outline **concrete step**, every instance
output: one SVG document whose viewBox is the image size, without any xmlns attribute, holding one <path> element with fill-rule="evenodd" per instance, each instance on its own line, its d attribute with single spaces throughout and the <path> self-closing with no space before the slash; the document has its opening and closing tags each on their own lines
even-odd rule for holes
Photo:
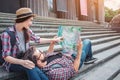
<svg viewBox="0 0 120 80">
<path fill-rule="evenodd" d="M 120 36 L 108 36 L 110 37 L 106 37 L 97 39 L 91 40 L 92 44 L 93 45 L 97 45 L 103 43 L 107 43 L 105 42 L 112 41 L 118 39 L 120 39 Z"/>
<path fill-rule="evenodd" d="M 103 43 L 98 45 L 92 46 L 93 52 L 95 54 L 103 51 L 111 48 L 115 46 L 120 45 L 120 39 L 117 39 L 115 40 Z"/>
<path fill-rule="evenodd" d="M 120 64 L 119 59 L 120 61 L 120 51 L 117 56 L 116 54 L 116 57 L 112 58 L 108 61 L 102 64 L 100 64 L 95 67 L 86 73 L 82 74 L 80 74 L 77 76 L 75 76 L 77 77 L 72 80 L 108 80 L 110 76 L 111 76 L 117 71 L 120 69 L 120 65 L 118 64 Z M 105 54 L 109 54 L 107 53 L 106 53 L 102 55 L 102 58 L 105 56 L 107 55 Z M 98 57 L 99 61 L 101 59 L 99 59 L 101 56 L 98 56 Z M 117 52 L 115 51 L 111 53 Z M 120 46 L 119 47 L 120 49 Z M 109 53 L 110 54 L 110 51 Z"/>
<path fill-rule="evenodd" d="M 83 32 L 94 31 L 108 31 L 112 29 L 106 28 L 94 29 L 89 29 L 91 28 L 87 29 L 83 28 L 81 29 Z"/>
<path fill-rule="evenodd" d="M 42 37 L 50 37 L 56 35 L 57 35 L 57 31 L 58 31 L 56 26 L 55 30 L 53 27 L 49 28 L 44 28 L 40 29 L 42 28 L 38 29 L 37 27 L 37 30 L 34 26 L 34 29 L 33 28 L 32 26 L 31 30 L 32 28 L 33 32 L 37 33 L 35 34 Z M 104 34 L 109 34 L 116 33 L 116 31 L 91 31 L 91 30 L 87 32 L 83 32 L 82 30 L 81 35 L 83 36 L 87 35 L 87 36 L 91 35 Z M 5 26 L 4 28 L 2 27 L 0 27 L 0 34 L 4 29 L 5 31 Z M 88 28 L 88 30 L 89 30 L 89 29 Z M 49 34 L 48 35 L 48 33 L 49 33 Z"/>
<path fill-rule="evenodd" d="M 25 73 L 15 73 L 11 72 L 9 73 L 5 70 L 1 67 L 3 66 L 0 66 L 0 80 L 23 80 L 26 78 L 22 75 Z M 19 78 L 20 79 L 18 79 L 18 78 Z"/>
<path fill-rule="evenodd" d="M 107 31 L 113 31 L 114 30 L 108 29 L 108 28 L 103 28 L 103 29 L 100 28 L 100 29 L 97 29 L 97 28 L 95 29 L 95 28 L 87 28 L 87 27 L 84 27 L 81 29 L 82 32 L 95 32 L 95 31 L 106 31 L 107 32 Z M 59 26 L 57 25 L 55 26 L 54 24 L 53 26 L 49 26 L 47 27 L 47 25 L 46 26 L 41 26 L 41 27 L 39 26 L 38 28 L 37 26 L 34 27 L 34 26 L 31 27 L 32 30 L 34 31 L 39 31 L 39 30 L 49 30 L 49 29 L 51 30 L 49 27 L 55 27 L 53 30 L 58 30 L 58 28 Z M 116 32 L 115 30 L 114 32 Z M 76 26 L 79 27 L 79 26 Z M 47 28 L 46 27 L 47 27 Z M 47 28 L 48 28 L 48 29 Z"/>
<path fill-rule="evenodd" d="M 45 20 L 43 19 L 48 20 L 52 20 L 57 21 L 55 20 L 62 21 L 69 21 L 74 22 L 72 21 L 77 22 L 79 21 L 75 20 L 71 20 L 67 19 L 62 19 L 50 17 L 39 16 L 35 19 L 38 20 Z M 15 14 L 7 13 L 1 13 L 0 11 L 1 17 L 5 18 L 9 17 L 14 18 L 15 16 Z M 88 21 L 84 21 L 82 22 L 86 22 Z M 94 24 L 96 24 L 95 22 Z M 90 23 L 90 22 L 89 21 L 89 23 Z M 93 22 L 92 21 L 92 23 L 93 23 Z"/>
<path fill-rule="evenodd" d="M 15 16 L 13 17 L 5 15 L 3 16 L 0 15 L 0 19 L 5 20 L 15 20 L 17 18 Z"/>
<path fill-rule="evenodd" d="M 98 39 L 91 40 L 92 44 L 92 45 L 96 45 L 104 43 L 115 40 L 120 39 L 120 36 L 109 36 L 111 37 L 107 37 Z M 49 44 L 42 44 L 34 43 L 33 41 L 29 42 L 31 43 L 31 45 L 42 47 L 47 46 L 49 46 Z M 56 45 L 58 45 L 57 43 Z"/>
<path fill-rule="evenodd" d="M 67 23 L 67 22 L 71 22 L 74 23 L 72 22 L 81 24 L 88 23 L 89 25 L 92 24 L 98 25 L 96 23 L 85 21 L 81 21 L 81 23 L 78 22 L 80 21 L 75 20 L 63 19 L 53 18 L 40 16 L 36 18 L 35 21 L 44 21 L 48 22 L 46 21 L 51 22 L 49 21 L 56 22 L 57 21 Z M 15 15 L 14 14 L 10 15 L 12 14 L 9 15 L 9 14 L 4 15 L 6 14 L 3 15 L 2 14 L 0 18 L 3 19 L 5 19 L 6 17 L 7 21 L 9 16 L 10 16 L 12 20 L 12 17 L 14 20 Z"/>
<path fill-rule="evenodd" d="M 1 17 L 2 16 L 6 16 L 7 15 L 13 17 L 11 16 L 15 16 L 15 14 L 10 13 L 6 13 L 0 12 Z"/>
<path fill-rule="evenodd" d="M 48 21 L 50 22 L 42 22 L 38 21 L 40 22 L 33 22 L 36 24 L 47 24 L 52 25 L 50 24 L 54 25 L 52 24 L 56 25 L 65 25 L 72 26 L 70 25 L 79 26 L 88 26 L 88 25 L 92 27 L 93 26 L 99 27 L 100 25 L 95 24 L 91 22 L 91 24 L 90 24 L 86 22 L 82 23 L 82 21 L 77 22 L 79 23 L 69 22 L 63 23 L 55 22 L 50 23 L 52 22 Z M 103 27 L 102 25 L 101 27 Z"/>
<path fill-rule="evenodd" d="M 110 34 L 101 34 L 97 35 L 99 34 L 95 35 L 86 35 L 88 36 L 84 35 L 86 36 L 81 36 L 82 39 L 92 39 L 90 40 L 101 38 L 112 36 L 119 36 L 120 34 L 120 33 L 114 33 Z"/>
<path fill-rule="evenodd" d="M 86 34 L 88 35 L 81 34 L 80 38 L 81 37 L 83 39 L 92 39 L 90 40 L 101 38 L 112 36 L 116 35 L 120 35 L 120 33 L 103 33 L 99 34 Z M 55 36 L 56 35 L 58 34 L 56 33 L 37 33 L 35 34 L 43 38 L 51 38 Z"/>
<path fill-rule="evenodd" d="M 47 25 L 42 25 L 36 26 L 34 25 L 30 27 L 33 31 L 37 31 L 41 30 L 39 31 L 44 30 L 52 30 L 51 28 L 52 26 L 53 30 L 58 30 L 58 27 L 60 26 L 56 25 L 51 25 L 53 26 Z M 96 31 L 111 31 L 111 29 L 105 28 L 101 29 L 100 27 L 99 29 L 94 27 L 88 28 L 90 27 L 84 27 L 80 30 L 82 30 L 82 32 L 87 32 L 91 31 L 89 32 Z M 7 25 L 1 24 L 0 26 L 0 30 L 3 30 L 7 27 L 11 25 Z M 78 25 L 77 27 L 79 27 Z"/>
<path fill-rule="evenodd" d="M 85 35 L 90 34 L 95 34 L 108 33 L 113 33 L 117 31 L 105 30 L 99 30 L 97 31 L 93 30 L 89 30 L 89 29 L 86 31 L 85 32 L 83 28 L 81 31 L 83 33 L 80 33 Z M 57 27 L 56 29 L 44 29 L 36 28 L 31 30 L 36 33 L 47 33 L 45 32 L 51 33 L 49 32 L 53 33 L 57 33 L 58 31 Z M 1 29 L 0 27 L 0 30 L 5 30 L 3 28 Z"/>
<path fill-rule="evenodd" d="M 14 23 L 15 21 L 16 20 L 11 20 L 7 19 L 5 20 L 0 18 L 0 23 Z"/>
<path fill-rule="evenodd" d="M 119 74 L 112 80 L 120 80 L 120 70 L 118 72 Z M 110 80 L 110 79 L 109 78 L 109 80 Z"/>
<path fill-rule="evenodd" d="M 58 29 L 58 25 L 52 25 L 51 27 L 50 25 L 36 25 L 35 23 L 33 26 L 31 26 L 31 28 L 33 31 L 39 32 L 39 29 L 41 31 L 42 30 L 43 33 L 43 30 L 49 30 L 49 29 L 54 29 L 55 30 L 56 29 L 57 32 L 57 29 Z M 89 31 L 89 32 L 84 32 L 85 33 L 87 34 L 88 33 L 89 34 L 89 32 L 93 32 L 93 31 L 91 31 L 93 29 L 95 30 L 96 29 L 97 30 L 97 29 L 101 29 L 101 28 L 96 28 L 96 27 L 87 27 L 87 26 L 85 26 L 82 28 L 82 30 L 86 30 Z M 5 23 L 4 24 L 0 23 L 0 30 L 3 31 L 6 27 L 13 26 L 13 24 Z M 99 32 L 96 32 L 96 33 L 98 33 L 98 34 L 101 32 L 103 33 L 103 32 L 106 32 L 107 33 L 107 32 L 115 32 L 115 31 L 108 31 L 105 27 L 105 30 L 103 32 L 101 30 Z M 79 26 L 78 27 L 79 27 Z M 89 31 L 90 30 L 90 31 Z M 83 31 L 82 31 L 83 32 Z M 94 31 L 95 32 L 95 31 Z"/>
<path fill-rule="evenodd" d="M 115 71 L 114 74 L 111 74 L 113 75 L 109 77 L 108 80 L 116 80 L 120 79 L 120 67 L 118 71 L 117 69 L 116 73 Z"/>
<path fill-rule="evenodd" d="M 100 29 L 104 27 L 98 26 L 100 27 L 86 25 L 80 26 L 82 25 L 67 25 L 63 24 L 63 26 L 71 26 L 80 27 L 86 29 Z M 52 26 L 50 27 L 59 26 L 62 24 L 34 24 L 30 27 L 34 26 L 32 27 L 36 26 L 34 27 L 40 27 L 43 26 L 41 27 L 46 26 L 50 26 L 48 27 Z M 7 22 L 1 23 L 0 21 L 0 27 L 7 27 L 13 25 L 15 24 L 13 23 L 5 23 Z M 107 29 L 107 28 L 106 27 L 106 29 Z"/>
<path fill-rule="evenodd" d="M 90 31 L 86 32 L 81 32 L 81 35 L 92 35 L 97 34 L 95 35 L 100 34 L 111 34 L 117 32 L 115 31 Z"/>
<path fill-rule="evenodd" d="M 76 20 L 62 19 L 55 18 L 45 17 L 38 17 L 35 19 L 35 23 L 36 21 L 37 23 L 42 22 L 51 22 L 49 21 L 57 23 L 57 22 L 66 23 L 64 24 L 68 23 L 72 24 L 70 23 L 74 24 L 85 25 L 91 25 L 92 26 L 93 25 L 98 26 L 98 24 L 88 21 L 80 21 Z M 7 16 L 6 17 L 0 16 L 0 19 L 4 20 L 10 20 L 10 18 Z M 12 20 L 16 19 L 12 17 L 11 16 L 11 20 Z M 37 21 L 38 21 L 39 22 L 37 22 Z M 8 19 L 8 18 L 9 18 L 9 19 Z"/>
<path fill-rule="evenodd" d="M 89 36 L 89 35 L 97 35 L 97 34 L 112 34 L 112 33 L 116 33 L 116 31 L 95 31 L 93 32 L 94 31 L 82 32 L 80 33 L 82 36 L 88 35 Z M 50 32 L 52 30 L 50 29 L 50 31 L 49 31 L 49 29 L 45 30 L 45 32 L 42 33 L 39 32 L 39 33 L 36 33 L 36 35 L 41 36 L 41 35 L 47 35 L 48 34 L 48 35 L 57 34 L 57 31 Z M 37 32 L 38 32 L 39 30 Z M 34 31 L 34 32 L 36 32 Z M 46 33 L 46 32 L 48 32 Z M 41 30 L 40 31 L 41 31 Z M 43 30 L 42 30 L 43 31 Z"/>
<path fill-rule="evenodd" d="M 104 33 L 105 34 L 105 33 L 115 33 L 116 31 L 88 31 L 88 32 L 83 32 L 83 31 L 81 31 L 81 35 L 94 35 L 94 34 L 103 34 Z M 55 30 L 55 29 L 42 29 L 42 30 L 40 29 L 39 30 L 37 29 L 37 30 L 33 30 L 34 32 L 37 32 L 38 35 L 40 33 L 42 32 L 43 34 L 47 32 L 52 34 L 53 33 L 54 34 L 54 33 L 57 33 L 58 30 L 57 29 Z M 40 32 L 38 33 L 38 32 Z"/>
<path fill-rule="evenodd" d="M 96 54 L 103 51 L 111 48 L 115 46 L 120 45 L 120 39 L 119 38 L 111 41 L 108 41 L 103 43 L 94 45 L 92 47 L 94 55 L 95 54 Z M 36 45 L 40 50 L 44 51 L 48 50 L 49 44 L 43 45 L 36 44 Z M 55 46 L 55 50 L 62 50 L 62 47 L 60 45 L 56 44 Z M 94 44 L 94 42 L 91 43 Z M 33 44 L 35 45 L 34 42 Z"/>
<path fill-rule="evenodd" d="M 45 22 L 50 21 L 57 21 L 66 23 L 67 22 L 75 22 L 73 23 L 78 22 L 80 21 L 76 20 L 72 20 L 66 19 L 61 19 L 48 17 L 38 16 L 39 17 L 35 18 L 35 21 L 47 21 Z M 0 17 L 0 18 L 4 20 L 8 20 L 8 19 L 9 15 L 11 19 L 12 21 L 15 17 L 15 14 L 10 14 L 10 16 L 7 12 L 7 15 L 6 13 L 2 13 Z M 84 22 L 90 23 L 88 24 L 92 23 L 93 25 L 93 22 L 83 21 L 82 20 L 82 24 Z M 94 24 L 96 24 L 95 22 Z"/>
<path fill-rule="evenodd" d="M 59 20 L 60 21 L 55 20 L 55 21 L 50 20 L 42 21 L 35 20 L 33 23 L 34 24 L 45 24 L 54 25 L 52 24 L 57 25 L 74 25 L 78 26 L 79 25 L 84 26 L 88 25 L 92 27 L 93 26 L 100 27 L 98 26 L 104 27 L 102 26 L 92 22 L 86 21 L 75 21 L 74 23 L 74 20 L 70 21 L 68 20 L 67 22 Z M 15 17 L 14 19 L 6 18 L 6 19 L 2 17 L 0 17 L 0 22 L 3 23 L 14 23 L 15 21 Z"/>
</svg>

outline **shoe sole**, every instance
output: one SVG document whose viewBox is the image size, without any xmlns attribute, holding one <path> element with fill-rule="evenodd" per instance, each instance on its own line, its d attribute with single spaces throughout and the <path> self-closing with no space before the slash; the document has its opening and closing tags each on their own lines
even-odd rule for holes
<svg viewBox="0 0 120 80">
<path fill-rule="evenodd" d="M 84 62 L 84 64 L 90 64 L 94 63 L 97 59 L 93 60 L 92 60 L 88 62 Z"/>
</svg>

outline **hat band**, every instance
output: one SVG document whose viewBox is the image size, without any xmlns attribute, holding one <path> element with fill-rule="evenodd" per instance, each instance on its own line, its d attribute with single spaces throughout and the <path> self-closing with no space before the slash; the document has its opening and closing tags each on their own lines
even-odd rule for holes
<svg viewBox="0 0 120 80">
<path fill-rule="evenodd" d="M 17 16 L 17 18 L 24 17 L 22 16 L 27 16 L 32 14 L 34 13 L 29 12 L 31 13 L 22 14 Z"/>
</svg>

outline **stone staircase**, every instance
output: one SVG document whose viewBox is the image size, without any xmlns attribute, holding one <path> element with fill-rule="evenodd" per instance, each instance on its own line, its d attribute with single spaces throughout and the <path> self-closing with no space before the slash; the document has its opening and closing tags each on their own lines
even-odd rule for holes
<svg viewBox="0 0 120 80">
<path fill-rule="evenodd" d="M 53 18 L 43 17 L 37 17 L 34 21 L 32 27 L 31 25 L 31 29 L 36 33 L 36 35 L 40 36 L 44 38 L 51 38 L 57 34 L 57 30 L 59 25 L 71 26 L 80 27 L 82 28 L 82 31 L 80 37 L 81 37 L 83 41 L 83 39 L 91 39 L 93 52 L 94 57 L 98 58 L 98 59 L 94 64 L 84 65 L 83 66 L 79 71 L 79 74 L 74 76 L 71 80 L 117 80 L 119 76 L 120 72 L 120 51 L 120 33 L 117 32 L 105 27 L 102 25 L 87 21 L 81 21 L 62 19 Z M 0 33 L 7 27 L 13 25 L 14 23 L 15 15 L 13 14 L 4 13 L 0 13 Z M 0 80 L 27 80 L 26 79 L 24 76 L 23 79 L 21 77 L 22 74 L 10 73 L 8 73 L 0 67 Z M 37 46 L 37 48 L 43 51 L 45 51 L 49 48 L 48 47 L 49 44 L 40 45 L 35 43 L 31 41 L 31 45 L 33 45 Z M 55 51 L 61 50 L 62 49 L 60 45 L 56 44 L 55 47 Z"/>
</svg>

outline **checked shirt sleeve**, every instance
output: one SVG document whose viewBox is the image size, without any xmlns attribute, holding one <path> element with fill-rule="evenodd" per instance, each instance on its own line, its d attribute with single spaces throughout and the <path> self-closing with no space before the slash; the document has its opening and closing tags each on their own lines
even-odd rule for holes
<svg viewBox="0 0 120 80">
<path fill-rule="evenodd" d="M 5 32 L 1 34 L 2 45 L 3 49 L 2 57 L 10 56 L 11 54 L 11 48 L 10 37 L 7 32 Z"/>
<path fill-rule="evenodd" d="M 37 42 L 35 43 L 40 43 L 40 37 L 36 35 L 35 36 L 35 32 L 34 34 L 30 28 L 29 30 L 30 34 L 30 38 L 31 40 Z"/>
</svg>

